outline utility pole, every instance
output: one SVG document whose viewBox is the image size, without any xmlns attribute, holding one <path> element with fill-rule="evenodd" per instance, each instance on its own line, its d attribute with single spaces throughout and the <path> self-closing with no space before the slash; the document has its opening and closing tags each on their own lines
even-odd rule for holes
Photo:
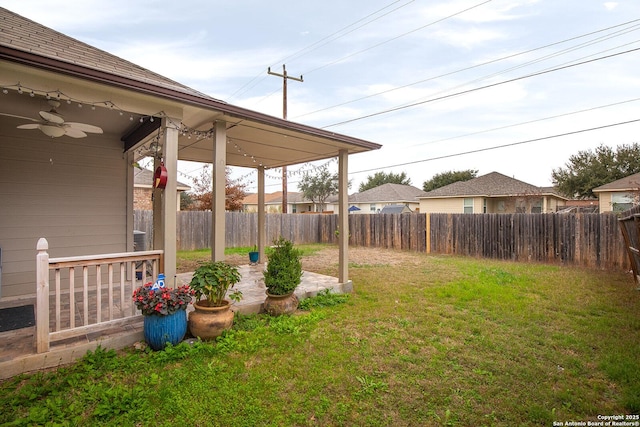
<svg viewBox="0 0 640 427">
<path fill-rule="evenodd" d="M 283 78 L 283 119 L 287 120 L 287 80 L 290 79 L 301 82 L 303 82 L 303 77 L 301 74 L 299 78 L 288 76 L 285 65 L 283 64 L 283 74 L 272 72 L 268 66 L 268 74 L 277 76 Z M 287 213 L 287 170 L 286 166 L 282 166 L 282 192 L 283 196 L 282 201 L 282 213 Z"/>
</svg>

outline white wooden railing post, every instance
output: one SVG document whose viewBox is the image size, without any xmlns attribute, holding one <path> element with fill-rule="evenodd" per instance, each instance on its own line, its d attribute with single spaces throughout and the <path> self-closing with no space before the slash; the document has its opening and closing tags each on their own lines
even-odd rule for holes
<svg viewBox="0 0 640 427">
<path fill-rule="evenodd" d="M 49 352 L 49 284 L 49 264 L 48 243 L 45 238 L 40 238 L 37 243 L 37 255 L 36 264 L 37 288 L 36 311 L 36 348 L 38 353 Z"/>
</svg>

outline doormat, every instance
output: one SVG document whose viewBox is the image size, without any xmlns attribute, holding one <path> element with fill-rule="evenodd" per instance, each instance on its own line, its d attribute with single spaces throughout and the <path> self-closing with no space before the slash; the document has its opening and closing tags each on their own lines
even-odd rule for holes
<svg viewBox="0 0 640 427">
<path fill-rule="evenodd" d="M 13 307 L 0 309 L 0 332 L 4 332 L 29 327 L 34 326 L 35 324 L 34 305 L 26 305 L 24 306 Z"/>
</svg>

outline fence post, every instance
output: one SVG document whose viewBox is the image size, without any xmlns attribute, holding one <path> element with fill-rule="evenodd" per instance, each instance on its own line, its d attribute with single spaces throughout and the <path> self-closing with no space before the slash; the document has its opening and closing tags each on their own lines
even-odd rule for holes
<svg viewBox="0 0 640 427">
<path fill-rule="evenodd" d="M 49 264 L 48 243 L 45 238 L 40 238 L 37 243 L 36 275 L 37 281 L 36 316 L 36 345 L 37 353 L 48 352 L 50 347 L 49 336 Z"/>
</svg>

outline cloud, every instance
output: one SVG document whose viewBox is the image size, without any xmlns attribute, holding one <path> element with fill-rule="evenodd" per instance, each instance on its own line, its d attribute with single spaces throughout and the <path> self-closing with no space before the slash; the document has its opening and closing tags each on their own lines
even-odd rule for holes
<svg viewBox="0 0 640 427">
<path fill-rule="evenodd" d="M 611 11 L 611 10 L 615 9 L 618 5 L 618 3 L 616 2 L 605 2 L 603 4 L 607 10 Z"/>
<path fill-rule="evenodd" d="M 469 9 L 455 16 L 453 19 L 466 22 L 483 23 L 488 23 L 502 21 L 509 21 L 521 18 L 524 14 L 517 14 L 513 12 L 522 7 L 537 3 L 540 0 L 522 0 L 520 1 L 511 1 L 506 4 L 496 3 L 492 3 L 482 4 L 472 9 L 468 8 L 475 6 L 467 1 L 453 1 L 443 2 L 437 5 L 425 8 L 422 13 L 427 19 L 434 20 L 441 19 L 455 14 L 467 9 Z"/>
<path fill-rule="evenodd" d="M 443 30 L 435 32 L 435 38 L 447 44 L 468 49 L 481 45 L 489 41 L 492 41 L 504 38 L 504 35 L 500 32 L 493 30 L 477 28 L 472 28 L 465 29 L 453 29 Z"/>
</svg>

